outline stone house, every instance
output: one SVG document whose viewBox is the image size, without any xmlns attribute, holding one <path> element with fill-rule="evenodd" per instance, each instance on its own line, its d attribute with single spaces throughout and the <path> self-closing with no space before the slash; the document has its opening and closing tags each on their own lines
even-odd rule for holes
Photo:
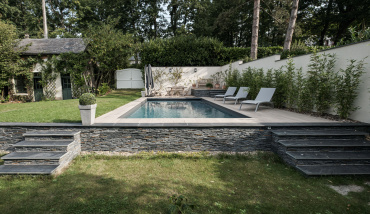
<svg viewBox="0 0 370 214">
<path fill-rule="evenodd" d="M 57 55 L 70 52 L 75 53 L 80 53 L 86 51 L 86 46 L 82 38 L 71 38 L 49 39 L 32 39 L 26 38 L 21 40 L 18 47 L 23 47 L 29 45 L 26 51 L 22 52 L 21 56 L 22 58 L 31 57 L 41 57 L 42 60 L 47 61 L 50 56 Z M 54 84 L 52 84 L 55 95 L 55 100 L 72 99 L 72 86 L 71 79 L 69 75 L 62 75 L 58 73 Z M 32 70 L 33 74 L 33 101 L 40 101 L 45 94 L 45 90 L 42 85 L 40 81 L 42 80 L 42 65 L 39 63 L 37 63 Z M 29 91 L 27 91 L 26 82 L 26 78 L 21 75 L 13 79 L 13 87 L 14 95 L 19 96 L 25 96 L 29 95 Z"/>
</svg>

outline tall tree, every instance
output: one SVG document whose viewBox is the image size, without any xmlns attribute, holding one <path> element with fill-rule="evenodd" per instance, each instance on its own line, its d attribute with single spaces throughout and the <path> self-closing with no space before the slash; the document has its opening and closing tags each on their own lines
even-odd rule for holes
<svg viewBox="0 0 370 214">
<path fill-rule="evenodd" d="M 294 31 L 296 23 L 297 16 L 298 10 L 298 8 L 299 0 L 293 0 L 293 2 L 291 14 L 289 24 L 287 31 L 283 49 L 286 50 L 290 50 L 290 48 Z"/>
<path fill-rule="evenodd" d="M 260 0 L 254 0 L 254 10 L 253 17 L 252 34 L 251 51 L 251 52 L 250 56 L 252 60 L 257 59 L 257 55 L 258 39 L 259 20 L 260 2 Z"/>
<path fill-rule="evenodd" d="M 46 11 L 46 7 L 45 0 L 42 0 L 42 4 L 43 18 L 43 26 L 44 38 L 47 39 L 48 39 L 48 35 L 47 22 Z"/>
</svg>

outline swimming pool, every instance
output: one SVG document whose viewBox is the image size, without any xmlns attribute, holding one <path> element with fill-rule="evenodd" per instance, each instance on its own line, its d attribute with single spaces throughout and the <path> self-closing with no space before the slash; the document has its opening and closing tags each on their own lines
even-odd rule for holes
<svg viewBox="0 0 370 214">
<path fill-rule="evenodd" d="M 217 105 L 202 99 L 160 99 L 148 98 L 147 101 L 137 108 L 135 108 L 120 117 L 121 118 L 249 118 L 246 116 L 238 113 Z"/>
</svg>

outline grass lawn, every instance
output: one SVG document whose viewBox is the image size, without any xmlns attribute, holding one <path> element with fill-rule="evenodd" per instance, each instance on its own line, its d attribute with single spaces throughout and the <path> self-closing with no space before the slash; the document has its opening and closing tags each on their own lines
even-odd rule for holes
<svg viewBox="0 0 370 214">
<path fill-rule="evenodd" d="M 0 122 L 25 122 L 48 123 L 63 123 L 67 122 L 72 123 L 81 123 L 80 113 L 78 107 L 78 99 L 70 99 L 72 100 L 51 101 L 47 101 L 24 103 L 10 103 L 0 104 Z M 123 105 L 140 97 L 140 90 L 117 90 L 105 96 L 97 97 L 97 103 L 96 118 Z"/>
<path fill-rule="evenodd" d="M 78 157 L 68 169 L 63 174 L 56 178 L 41 176 L 0 176 L 0 207 L 1 213 L 128 213 L 166 213 L 169 203 L 169 197 L 174 194 L 182 195 L 188 198 L 189 202 L 195 204 L 195 213 L 201 214 L 206 213 L 285 213 L 320 213 L 324 214 L 335 213 L 370 213 L 370 186 L 363 184 L 370 181 L 370 176 L 322 177 L 306 178 L 296 171 L 280 162 L 276 155 L 269 153 L 259 153 L 255 155 L 234 155 L 210 156 L 203 154 L 190 154 L 180 155 L 167 153 L 156 155 L 146 153 L 128 157 L 88 155 Z M 342 196 L 331 189 L 326 185 L 348 185 L 355 184 L 365 188 L 364 192 L 358 193 L 351 192 L 346 196 Z"/>
</svg>

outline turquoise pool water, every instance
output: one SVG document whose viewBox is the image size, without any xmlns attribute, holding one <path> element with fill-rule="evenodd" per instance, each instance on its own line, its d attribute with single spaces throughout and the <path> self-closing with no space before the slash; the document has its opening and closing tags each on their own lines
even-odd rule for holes
<svg viewBox="0 0 370 214">
<path fill-rule="evenodd" d="M 121 117 L 130 118 L 246 118 L 246 116 L 216 105 L 209 102 L 201 99 L 187 100 L 152 100 L 148 99 L 146 103 L 141 106 L 135 111 L 128 115 L 124 115 Z"/>
</svg>

